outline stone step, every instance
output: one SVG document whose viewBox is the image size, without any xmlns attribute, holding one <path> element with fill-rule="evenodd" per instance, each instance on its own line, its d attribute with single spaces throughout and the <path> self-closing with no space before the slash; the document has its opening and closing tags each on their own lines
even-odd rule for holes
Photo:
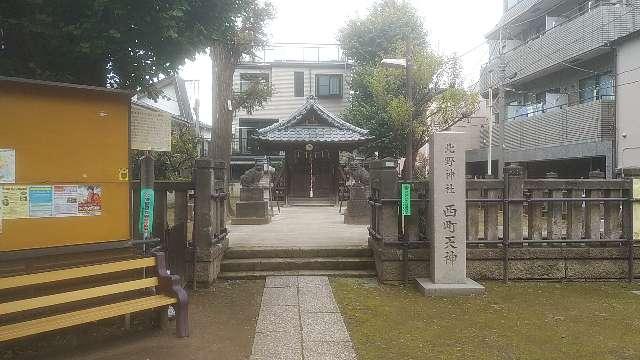
<svg viewBox="0 0 640 360">
<path fill-rule="evenodd" d="M 221 278 L 225 280 L 246 280 L 263 279 L 269 276 L 326 276 L 333 277 L 356 278 L 375 278 L 376 276 L 375 270 L 290 270 L 286 271 L 250 271 L 228 272 L 221 272 Z"/>
<path fill-rule="evenodd" d="M 225 254 L 225 259 L 243 259 L 266 258 L 308 258 L 351 257 L 373 257 L 373 252 L 366 246 L 323 247 L 252 247 L 230 247 Z"/>
<path fill-rule="evenodd" d="M 288 205 L 293 206 L 334 206 L 334 200 L 331 198 L 310 198 L 288 197 Z"/>
<path fill-rule="evenodd" d="M 352 258 L 336 257 L 330 258 L 265 258 L 243 259 L 225 259 L 222 263 L 222 272 L 229 272 L 254 271 L 307 270 L 367 270 L 375 268 L 375 263 L 373 259 L 369 257 L 358 257 Z"/>
</svg>

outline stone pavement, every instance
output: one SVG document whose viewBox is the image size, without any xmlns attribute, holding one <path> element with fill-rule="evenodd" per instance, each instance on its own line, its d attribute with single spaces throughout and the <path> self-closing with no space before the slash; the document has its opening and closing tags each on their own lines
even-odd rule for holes
<svg viewBox="0 0 640 360">
<path fill-rule="evenodd" d="M 271 247 L 323 247 L 346 246 L 367 246 L 368 232 L 366 225 L 348 225 L 343 223 L 343 217 L 336 207 L 290 206 L 281 208 L 280 215 L 275 208 L 275 214 L 271 223 L 264 225 L 229 225 L 230 234 L 229 241 L 230 247 L 244 247 L 248 246 Z"/>
<path fill-rule="evenodd" d="M 255 334 L 251 360 L 353 360 L 357 358 L 348 333 L 335 300 L 327 276 L 274 276 L 267 277 Z"/>
</svg>

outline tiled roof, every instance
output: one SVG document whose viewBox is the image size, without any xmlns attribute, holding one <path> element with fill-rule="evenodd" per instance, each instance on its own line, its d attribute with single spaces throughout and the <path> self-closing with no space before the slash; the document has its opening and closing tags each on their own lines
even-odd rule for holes
<svg viewBox="0 0 640 360">
<path fill-rule="evenodd" d="M 359 142 L 369 139 L 368 131 L 349 124 L 327 110 L 319 104 L 317 98 L 310 96 L 302 106 L 298 109 L 286 120 L 282 121 L 257 131 L 257 139 L 268 142 L 311 142 L 336 143 Z M 328 125 L 317 126 L 296 124 L 304 117 L 304 115 L 313 110 L 325 120 Z"/>
</svg>

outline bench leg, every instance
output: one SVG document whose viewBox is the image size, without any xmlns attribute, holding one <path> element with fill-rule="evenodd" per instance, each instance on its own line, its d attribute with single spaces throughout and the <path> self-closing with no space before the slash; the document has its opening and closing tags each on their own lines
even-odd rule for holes
<svg viewBox="0 0 640 360">
<path fill-rule="evenodd" d="M 123 325 L 125 330 L 127 331 L 131 330 L 132 318 L 132 314 L 128 313 L 130 314 L 125 314 L 123 318 Z"/>
<path fill-rule="evenodd" d="M 164 330 L 167 329 L 168 325 L 168 308 L 166 307 L 161 307 L 159 311 L 159 320 L 158 324 L 160 329 Z"/>
<path fill-rule="evenodd" d="M 185 300 L 185 302 L 180 302 L 175 304 L 176 316 L 176 330 L 177 336 L 181 338 L 189 336 L 188 307 Z"/>
</svg>

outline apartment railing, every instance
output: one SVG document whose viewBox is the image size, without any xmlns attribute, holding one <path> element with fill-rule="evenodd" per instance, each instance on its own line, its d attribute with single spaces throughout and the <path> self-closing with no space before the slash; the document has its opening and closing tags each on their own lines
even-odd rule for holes
<svg viewBox="0 0 640 360">
<path fill-rule="evenodd" d="M 617 2 L 606 1 L 598 2 L 557 26 L 542 33 L 533 39 L 511 50 L 504 54 L 505 74 L 509 82 L 515 82 L 570 61 L 579 56 L 606 45 L 615 40 L 640 29 L 638 18 L 640 14 L 640 0 L 630 0 Z M 486 90 L 499 84 L 499 58 L 494 58 L 482 68 L 479 84 L 480 90 Z"/>
<path fill-rule="evenodd" d="M 591 102 L 562 108 L 556 108 L 552 111 L 529 117 L 519 117 L 508 120 L 505 124 L 505 148 L 509 150 L 523 150 L 536 148 L 603 141 L 613 139 L 615 130 L 615 101 L 609 100 L 598 100 Z M 496 147 L 500 145 L 500 126 L 493 126 L 492 146 Z M 489 140 L 489 131 L 486 127 L 481 130 L 481 148 L 487 148 Z"/>
</svg>

